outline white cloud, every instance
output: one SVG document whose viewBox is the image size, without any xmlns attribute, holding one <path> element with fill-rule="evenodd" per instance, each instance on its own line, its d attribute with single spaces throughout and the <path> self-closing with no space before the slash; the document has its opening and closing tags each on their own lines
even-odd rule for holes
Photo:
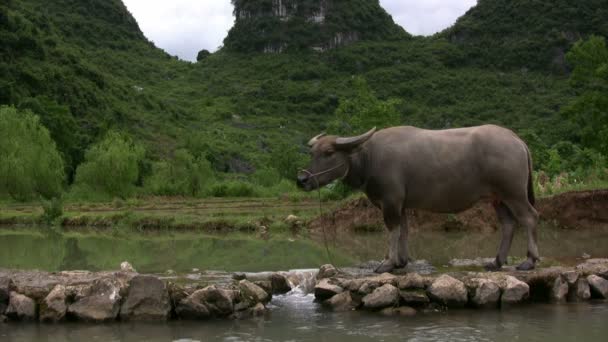
<svg viewBox="0 0 608 342">
<path fill-rule="evenodd" d="M 228 31 L 232 27 L 234 20 L 232 14 L 233 8 L 229 0 L 123 0 L 128 9 L 134 16 L 145 35 L 159 47 L 174 55 L 186 60 L 195 60 L 198 51 L 202 49 L 214 51 L 220 46 Z M 394 20 L 409 32 L 416 35 L 429 35 L 442 30 L 452 25 L 458 17 L 465 13 L 468 9 L 476 4 L 476 0 L 379 0 L 383 7 L 392 15 Z"/>
</svg>

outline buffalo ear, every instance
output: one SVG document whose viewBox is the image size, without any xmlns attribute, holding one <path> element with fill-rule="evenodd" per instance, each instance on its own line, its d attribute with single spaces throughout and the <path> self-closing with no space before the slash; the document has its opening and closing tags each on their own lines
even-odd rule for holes
<svg viewBox="0 0 608 342">
<path fill-rule="evenodd" d="M 338 137 L 335 141 L 335 145 L 337 149 L 347 150 L 352 149 L 367 141 L 370 137 L 371 138 L 376 131 L 376 126 L 370 130 L 362 135 L 351 137 Z"/>
</svg>

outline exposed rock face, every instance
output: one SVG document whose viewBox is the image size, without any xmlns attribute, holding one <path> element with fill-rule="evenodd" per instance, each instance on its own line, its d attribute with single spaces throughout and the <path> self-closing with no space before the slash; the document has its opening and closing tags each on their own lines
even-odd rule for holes
<svg viewBox="0 0 608 342">
<path fill-rule="evenodd" d="M 558 302 L 562 302 L 566 300 L 569 290 L 569 286 L 567 281 L 565 280 L 560 276 L 559 276 L 557 277 L 556 277 L 553 283 L 550 296 L 552 300 Z"/>
<path fill-rule="evenodd" d="M 581 301 L 588 300 L 591 296 L 590 287 L 588 282 L 586 278 L 579 278 L 573 286 L 570 291 L 568 295 L 568 301 Z"/>
<path fill-rule="evenodd" d="M 449 307 L 462 307 L 467 303 L 468 297 L 468 293 L 464 283 L 448 275 L 441 275 L 432 283 L 427 292 L 432 300 Z"/>
<path fill-rule="evenodd" d="M 353 300 L 350 291 L 346 291 L 341 293 L 340 293 L 323 302 L 324 305 L 328 307 L 334 311 L 349 311 L 354 309 L 358 306 Z"/>
<path fill-rule="evenodd" d="M 176 306 L 175 310 L 178 317 L 182 319 L 197 320 L 205 319 L 211 316 L 209 310 L 205 304 L 203 298 L 203 290 L 198 290 L 200 291 L 196 291 L 187 297 L 181 300 Z"/>
<path fill-rule="evenodd" d="M 601 277 L 595 275 L 591 275 L 587 277 L 587 280 L 591 289 L 591 294 L 594 296 L 601 298 L 608 298 L 608 280 L 605 279 Z"/>
<path fill-rule="evenodd" d="M 121 307 L 120 314 L 121 320 L 150 320 L 154 321 L 161 320 L 168 320 L 171 309 L 171 306 L 166 285 L 161 280 L 154 276 L 138 275 L 129 281 L 129 290 L 125 300 Z"/>
<path fill-rule="evenodd" d="M 394 23 L 392 19 L 380 5 L 377 0 L 353 0 L 349 1 L 323 0 L 316 1 L 304 0 L 274 0 L 265 2 L 249 0 L 236 0 L 234 13 L 236 18 L 235 24 L 224 41 L 224 45 L 227 49 L 243 52 L 267 52 L 278 53 L 289 49 L 294 50 L 308 50 L 323 51 L 363 39 L 370 40 L 401 38 L 410 37 L 403 29 Z"/>
<path fill-rule="evenodd" d="M 43 322 L 58 322 L 62 321 L 65 317 L 67 312 L 67 303 L 66 286 L 59 284 L 50 292 L 44 300 L 40 308 L 40 315 L 39 319 Z"/>
<path fill-rule="evenodd" d="M 390 284 L 386 284 L 376 289 L 370 294 L 366 295 L 362 300 L 363 306 L 365 309 L 374 310 L 385 308 L 391 306 L 395 306 L 399 301 L 399 290 L 394 286 Z"/>
<path fill-rule="evenodd" d="M 471 299 L 472 304 L 477 307 L 484 307 L 488 308 L 492 307 L 496 307 L 500 298 L 501 291 L 499 286 L 494 281 L 487 279 L 475 279 L 477 285 L 473 291 L 473 295 Z"/>
<path fill-rule="evenodd" d="M 0 314 L 2 314 L 5 310 L 8 305 L 10 296 L 10 290 L 12 282 L 10 278 L 6 277 L 0 277 Z"/>
<path fill-rule="evenodd" d="M 321 300 L 324 300 L 332 297 L 337 294 L 341 293 L 345 290 L 339 286 L 333 283 L 331 279 L 326 278 L 320 280 L 315 287 L 314 290 L 315 297 Z"/>
<path fill-rule="evenodd" d="M 283 294 L 288 292 L 291 291 L 291 287 L 288 282 L 286 277 L 280 274 L 275 273 L 270 276 L 270 280 L 271 284 L 272 294 Z"/>
<path fill-rule="evenodd" d="M 258 303 L 267 303 L 271 298 L 269 294 L 260 287 L 251 282 L 247 280 L 242 280 L 239 282 L 239 286 L 243 300 L 250 302 L 254 305 Z"/>
<path fill-rule="evenodd" d="M 512 304 L 521 302 L 527 299 L 529 296 L 530 289 L 528 284 L 512 276 L 506 276 L 506 283 L 501 298 L 501 302 L 504 304 Z"/>
<path fill-rule="evenodd" d="M 6 310 L 6 316 L 12 320 L 31 321 L 36 319 L 36 303 L 30 298 L 24 295 L 14 292 L 10 292 L 10 296 L 8 308 Z"/>
<path fill-rule="evenodd" d="M 73 316 L 82 321 L 99 322 L 115 320 L 120 310 L 120 305 L 122 284 L 117 278 L 102 278 L 95 281 L 85 292 L 85 296 L 68 307 L 68 314 Z"/>
</svg>

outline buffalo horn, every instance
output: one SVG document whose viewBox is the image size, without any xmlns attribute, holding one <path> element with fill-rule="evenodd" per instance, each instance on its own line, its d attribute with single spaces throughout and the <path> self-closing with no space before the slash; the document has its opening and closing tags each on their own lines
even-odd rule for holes
<svg viewBox="0 0 608 342">
<path fill-rule="evenodd" d="M 308 143 L 308 145 L 312 147 L 319 139 L 320 138 L 326 135 L 326 133 L 322 133 L 312 138 Z"/>
<path fill-rule="evenodd" d="M 373 128 L 367 132 L 361 135 L 353 137 L 341 137 L 337 138 L 335 143 L 337 147 L 342 148 L 353 148 L 363 143 L 369 139 L 376 131 L 376 127 Z"/>
</svg>

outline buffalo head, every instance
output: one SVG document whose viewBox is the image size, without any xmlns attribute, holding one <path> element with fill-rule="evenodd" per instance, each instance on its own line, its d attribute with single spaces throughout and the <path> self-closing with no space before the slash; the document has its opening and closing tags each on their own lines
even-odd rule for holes
<svg viewBox="0 0 608 342">
<path fill-rule="evenodd" d="M 366 133 L 359 136 L 349 137 L 340 137 L 322 134 L 311 139 L 308 144 L 311 148 L 311 161 L 309 165 L 306 169 L 300 171 L 297 176 L 297 185 L 306 191 L 310 191 L 330 183 L 337 179 L 345 177 L 348 173 L 350 168 L 349 155 L 359 146 L 372 137 L 376 130 L 376 127 Z"/>
</svg>

